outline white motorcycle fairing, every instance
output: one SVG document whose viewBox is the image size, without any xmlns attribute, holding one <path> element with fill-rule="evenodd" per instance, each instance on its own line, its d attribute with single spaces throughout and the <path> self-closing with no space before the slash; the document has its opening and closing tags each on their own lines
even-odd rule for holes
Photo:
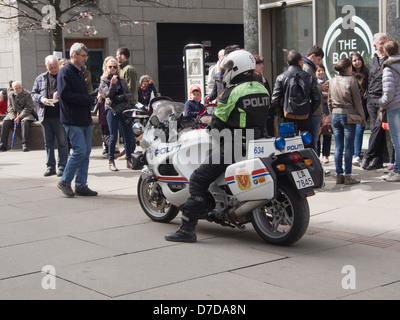
<svg viewBox="0 0 400 320">
<path fill-rule="evenodd" d="M 169 143 L 159 143 L 151 147 L 146 154 L 148 165 L 153 168 L 153 173 L 165 196 L 172 204 L 178 207 L 184 204 L 189 196 L 189 190 L 188 186 L 191 175 L 208 157 L 211 141 L 206 129 L 199 130 L 191 130 L 181 133 L 177 141 Z"/>
</svg>

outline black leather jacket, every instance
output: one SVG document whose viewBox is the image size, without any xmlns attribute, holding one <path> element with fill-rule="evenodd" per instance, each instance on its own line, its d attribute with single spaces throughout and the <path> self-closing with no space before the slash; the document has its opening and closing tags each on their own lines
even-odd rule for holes
<svg viewBox="0 0 400 320">
<path fill-rule="evenodd" d="M 283 118 L 283 106 L 287 84 L 288 76 L 286 72 L 284 72 L 277 77 L 274 88 L 272 96 L 271 103 L 272 107 L 277 115 L 281 115 Z M 301 67 L 296 65 L 297 66 L 290 66 L 288 70 L 291 74 L 301 73 L 303 72 L 308 74 L 309 84 L 311 88 L 310 93 L 311 102 L 312 102 L 310 115 L 314 113 L 320 105 L 321 101 L 321 96 L 319 92 L 317 87 L 317 83 L 313 77 L 305 71 L 302 70 Z"/>
</svg>

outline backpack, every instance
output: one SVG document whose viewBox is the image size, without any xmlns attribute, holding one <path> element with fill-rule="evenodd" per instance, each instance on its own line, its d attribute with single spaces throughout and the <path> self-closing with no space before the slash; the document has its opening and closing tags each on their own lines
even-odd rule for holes
<svg viewBox="0 0 400 320">
<path fill-rule="evenodd" d="M 307 82 L 309 75 L 305 72 L 293 74 L 287 71 L 284 73 L 288 76 L 284 100 L 284 117 L 286 118 L 303 120 L 308 118 L 309 113 L 311 112 L 311 108 L 310 93 L 311 89 Z"/>
</svg>

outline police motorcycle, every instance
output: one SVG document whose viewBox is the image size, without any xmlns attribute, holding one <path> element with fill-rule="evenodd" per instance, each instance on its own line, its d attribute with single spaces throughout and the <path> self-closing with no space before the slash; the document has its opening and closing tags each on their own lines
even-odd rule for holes
<svg viewBox="0 0 400 320">
<path fill-rule="evenodd" d="M 314 189 L 322 187 L 324 183 L 323 169 L 313 149 L 305 149 L 304 145 L 311 141 L 311 134 L 304 132 L 299 136 L 295 136 L 293 124 L 283 124 L 280 129 L 280 135 L 276 138 L 266 138 L 248 141 L 247 156 L 241 161 L 229 165 L 223 175 L 210 185 L 206 211 L 202 213 L 201 219 L 235 228 L 244 229 L 246 223 L 251 223 L 259 236 L 269 243 L 279 245 L 289 245 L 299 240 L 305 233 L 309 224 L 310 212 L 307 197 L 314 195 Z M 137 187 L 138 198 L 143 211 L 153 221 L 167 223 L 174 219 L 182 208 L 189 196 L 189 180 L 191 175 L 208 157 L 210 149 L 215 147 L 212 136 L 206 126 L 212 115 L 206 113 L 194 121 L 183 116 L 184 105 L 170 100 L 159 101 L 144 131 L 141 146 L 145 153 L 134 155 L 135 169 L 143 168 Z"/>
</svg>

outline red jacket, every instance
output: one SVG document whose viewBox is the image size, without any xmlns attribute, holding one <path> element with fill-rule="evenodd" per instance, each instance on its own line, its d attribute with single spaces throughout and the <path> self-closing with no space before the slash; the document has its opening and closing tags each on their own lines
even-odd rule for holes
<svg viewBox="0 0 400 320">
<path fill-rule="evenodd" d="M 4 100 L 0 99 L 0 114 L 5 114 L 7 111 L 7 101 L 2 101 Z"/>
</svg>

